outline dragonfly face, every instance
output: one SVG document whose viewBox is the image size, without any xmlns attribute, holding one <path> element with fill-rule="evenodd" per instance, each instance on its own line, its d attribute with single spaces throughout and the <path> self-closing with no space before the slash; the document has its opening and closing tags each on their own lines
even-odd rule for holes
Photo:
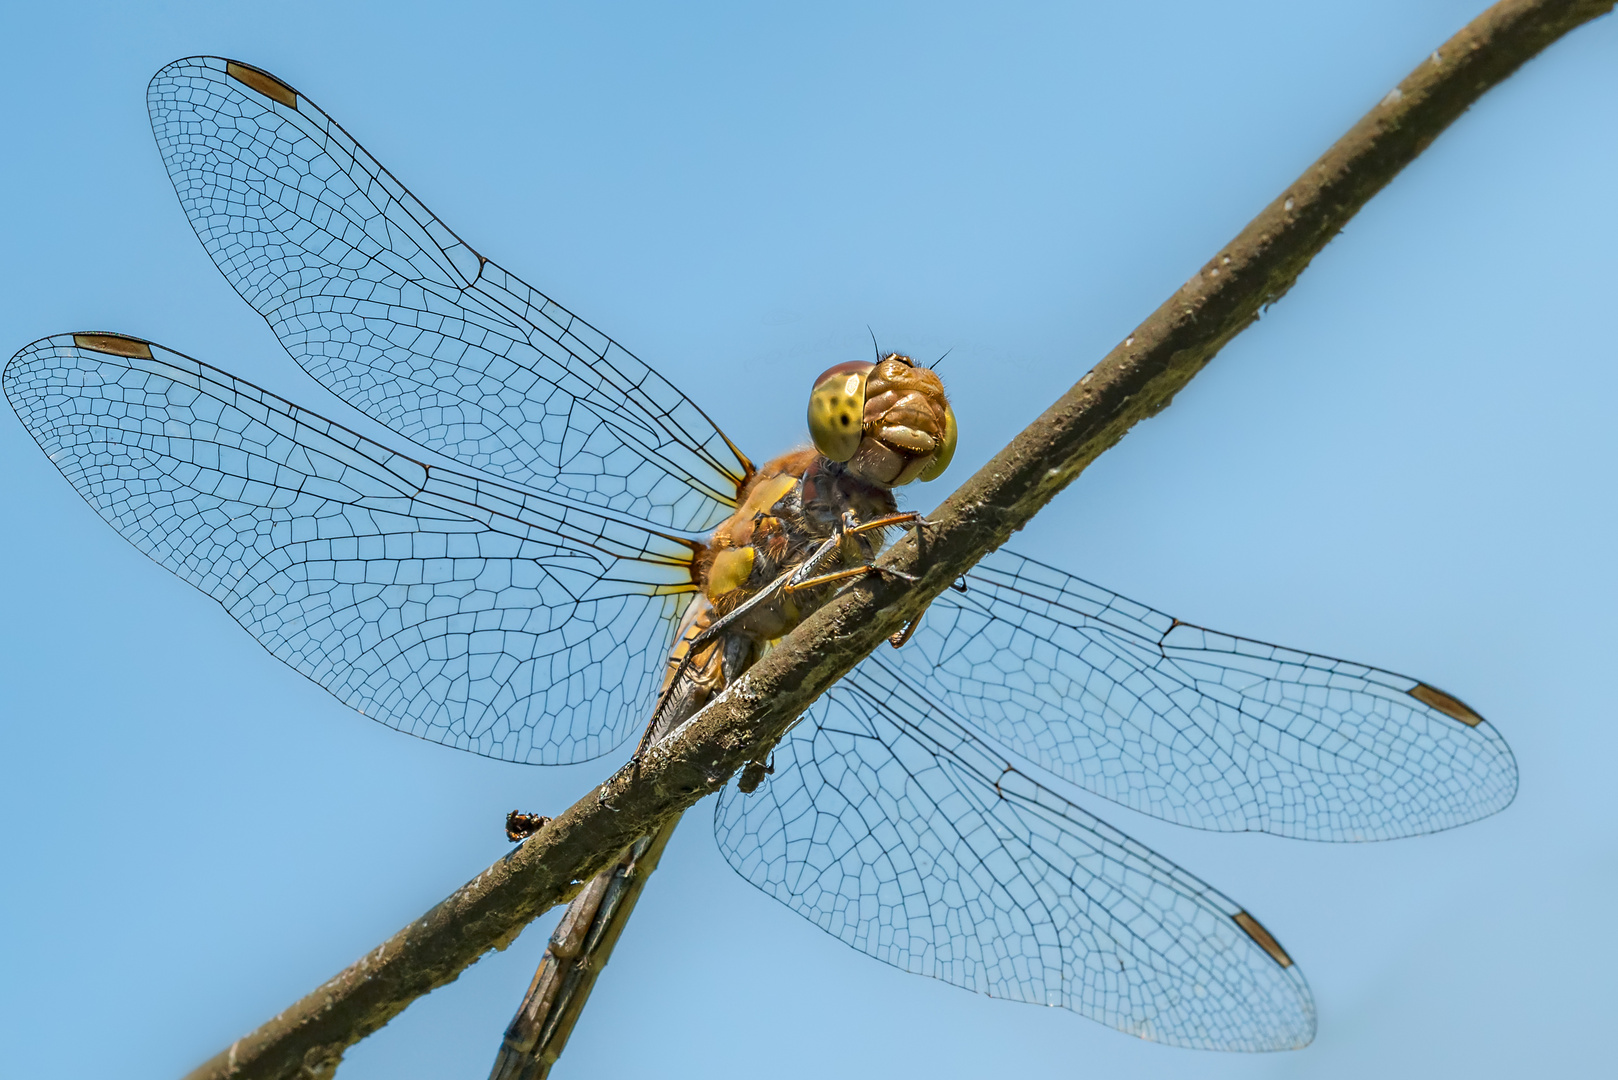
<svg viewBox="0 0 1618 1080">
<path fill-rule="evenodd" d="M 174 62 L 153 78 L 147 100 L 160 149 L 183 208 L 213 261 L 314 379 L 400 436 L 462 463 L 463 471 L 427 466 L 187 356 L 126 334 L 63 334 L 31 343 L 9 361 L 0 384 L 31 435 L 90 505 L 143 552 L 223 605 L 270 652 L 364 714 L 423 738 L 519 763 L 576 762 L 612 751 L 652 713 L 684 613 L 747 595 L 850 511 L 861 521 L 893 511 L 893 487 L 939 475 L 954 451 L 955 420 L 935 374 L 898 356 L 826 372 L 810 398 L 815 445 L 755 468 L 695 403 L 623 347 L 469 246 L 306 97 L 265 71 L 203 56 Z M 776 750 L 776 773 L 752 796 L 728 787 L 718 799 L 714 829 L 727 860 L 748 880 L 853 947 L 897 966 L 1001 997 L 1066 1007 L 1131 1033 L 1182 1046 L 1254 1050 L 1302 1046 L 1314 1036 L 1314 1003 L 1293 959 L 1242 905 L 1082 809 L 1077 788 L 1183 825 L 1333 841 L 1387 839 L 1453 827 L 1499 811 L 1516 793 L 1515 761 L 1497 729 L 1452 696 L 1393 672 L 1208 631 L 1001 548 L 935 601 L 908 645 L 870 656 L 816 704 Z M 748 633 L 763 640 L 796 617 L 785 605 Z M 879 539 L 861 533 L 842 559 L 874 556 Z"/>
<path fill-rule="evenodd" d="M 874 365 L 856 362 L 836 365 L 817 378 L 808 409 L 808 426 L 816 446 L 829 460 L 846 464 L 850 473 L 869 484 L 897 488 L 917 479 L 928 481 L 940 476 L 952 459 L 956 443 L 956 420 L 940 379 L 931 370 L 917 366 L 911 358 L 893 352 Z"/>
</svg>

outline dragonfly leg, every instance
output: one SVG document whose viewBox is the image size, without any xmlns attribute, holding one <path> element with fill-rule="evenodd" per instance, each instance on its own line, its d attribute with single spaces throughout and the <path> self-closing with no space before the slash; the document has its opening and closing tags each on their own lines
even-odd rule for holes
<svg viewBox="0 0 1618 1080">
<path fill-rule="evenodd" d="M 820 575 L 787 585 L 784 590 L 789 593 L 859 576 L 875 573 L 888 574 L 910 582 L 915 582 L 919 580 L 916 576 L 896 569 L 870 564 L 865 564 L 860 566 Z"/>
<path fill-rule="evenodd" d="M 851 513 L 845 513 L 843 535 L 855 535 L 868 531 L 887 528 L 899 525 L 913 524 L 919 528 L 933 526 L 932 522 L 926 519 L 920 512 L 912 511 L 908 512 L 899 512 L 863 522 L 854 523 Z"/>
<path fill-rule="evenodd" d="M 870 565 L 819 575 L 818 570 L 835 555 L 846 537 L 896 525 L 915 524 L 918 528 L 932 524 L 918 512 L 895 513 L 860 523 L 850 511 L 845 511 L 842 521 L 832 536 L 823 541 L 806 559 L 791 571 L 779 576 L 753 596 L 691 637 L 684 657 L 660 700 L 629 764 L 637 766 L 669 711 L 671 699 L 686 681 L 694 658 L 704 646 L 720 639 L 724 632 L 755 608 L 771 601 L 784 592 L 791 592 L 874 572 L 891 574 L 912 583 L 920 579 L 903 571 Z M 730 656 L 721 660 L 725 682 L 729 681 Z"/>
<path fill-rule="evenodd" d="M 742 618 L 753 609 L 774 599 L 783 591 L 791 588 L 802 578 L 811 575 L 835 553 L 844 535 L 840 532 L 822 542 L 806 560 L 794 569 L 777 577 L 751 598 L 711 624 L 690 641 L 693 650 L 718 638 L 723 631 Z"/>
<path fill-rule="evenodd" d="M 860 566 L 813 576 L 803 576 L 801 572 L 810 566 L 810 561 L 806 561 L 784 588 L 789 593 L 871 573 L 888 574 L 912 583 L 920 580 L 917 576 L 894 568 L 867 563 Z M 907 521 L 920 519 L 920 514 L 910 516 L 900 515 L 842 529 L 839 534 L 826 542 L 828 546 L 846 536 L 901 519 Z M 845 515 L 845 521 L 851 519 L 851 515 Z"/>
<path fill-rule="evenodd" d="M 890 573 L 912 582 L 919 579 L 904 572 L 871 566 L 816 576 L 819 569 L 835 555 L 846 537 L 872 530 L 910 523 L 922 526 L 931 524 L 919 512 L 907 512 L 888 515 L 860 523 L 850 511 L 845 511 L 841 522 L 832 536 L 823 541 L 812 554 L 789 573 L 778 577 L 753 597 L 710 626 L 704 633 L 693 640 L 694 646 L 716 637 L 721 631 L 753 608 L 774 598 L 782 591 L 788 592 L 873 571 Z"/>
<path fill-rule="evenodd" d="M 755 608 L 770 601 L 792 586 L 795 580 L 821 565 L 835 553 L 842 540 L 842 530 L 827 539 L 797 568 L 781 575 L 744 603 L 709 624 L 687 641 L 684 655 L 653 711 L 653 715 L 627 767 L 638 770 L 639 763 L 672 712 L 677 711 L 674 707 L 676 697 L 688 692 L 692 682 L 691 671 L 695 659 L 707 645 L 721 639 L 723 633 Z M 736 669 L 729 655 L 721 657 L 721 674 L 727 681 L 731 670 Z"/>
<path fill-rule="evenodd" d="M 757 659 L 759 645 L 749 637 L 735 634 L 722 637 L 714 650 L 699 647 L 709 638 L 708 631 L 691 636 L 681 662 L 671 677 L 627 766 L 635 776 L 647 750 L 706 705 L 717 693 Z"/>
<path fill-rule="evenodd" d="M 906 572 L 867 563 L 861 566 L 822 574 L 815 573 L 846 537 L 899 524 L 915 523 L 919 526 L 930 524 L 917 512 L 898 513 L 859 523 L 851 511 L 845 511 L 840 527 L 814 554 L 796 569 L 784 586 L 785 591 L 790 592 L 813 587 L 870 573 L 890 574 L 910 582 L 919 581 L 917 577 Z"/>
</svg>

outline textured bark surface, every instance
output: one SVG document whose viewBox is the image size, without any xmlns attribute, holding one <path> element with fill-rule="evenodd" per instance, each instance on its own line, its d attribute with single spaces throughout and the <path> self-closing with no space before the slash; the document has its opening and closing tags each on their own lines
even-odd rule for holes
<svg viewBox="0 0 1618 1080">
<path fill-rule="evenodd" d="M 569 898 L 627 847 L 721 786 L 734 771 L 766 750 L 816 697 L 902 626 L 983 555 L 1000 544 L 1136 423 L 1162 409 L 1220 348 L 1281 296 L 1354 213 L 1484 93 L 1566 32 L 1612 9 L 1614 0 L 1507 0 L 1492 7 L 1436 50 L 1101 362 L 943 504 L 921 544 L 906 536 L 882 560 L 921 577 L 916 585 L 878 579 L 856 585 L 823 608 L 687 724 L 649 752 L 637 778 L 614 776 L 482 874 L 316 990 L 194 1071 L 191 1078 L 314 1078 L 331 1076 L 346 1048 L 379 1028 L 417 997 L 452 980 L 488 950 L 504 948 L 534 916 Z"/>
</svg>

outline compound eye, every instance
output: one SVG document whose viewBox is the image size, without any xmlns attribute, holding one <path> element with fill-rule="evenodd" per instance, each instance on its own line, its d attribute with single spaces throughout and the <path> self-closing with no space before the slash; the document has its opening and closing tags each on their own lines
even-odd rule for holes
<svg viewBox="0 0 1618 1080">
<path fill-rule="evenodd" d="M 941 445 L 935 453 L 932 461 L 918 474 L 918 478 L 924 482 L 934 480 L 944 472 L 952 461 L 957 442 L 957 423 L 952 407 L 946 404 L 945 427 Z"/>
<path fill-rule="evenodd" d="M 826 457 L 836 462 L 846 462 L 854 456 L 863 437 L 863 419 L 867 378 L 874 365 L 867 362 L 849 362 L 829 368 L 816 381 L 808 406 L 808 427 L 816 448 Z"/>
</svg>

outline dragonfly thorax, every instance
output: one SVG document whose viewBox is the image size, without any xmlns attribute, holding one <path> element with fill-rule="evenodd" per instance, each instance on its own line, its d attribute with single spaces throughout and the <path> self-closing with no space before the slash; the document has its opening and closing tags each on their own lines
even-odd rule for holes
<svg viewBox="0 0 1618 1080">
<path fill-rule="evenodd" d="M 867 522 L 893 513 L 897 504 L 890 488 L 863 480 L 849 467 L 806 446 L 766 463 L 745 490 L 736 512 L 716 529 L 698 571 L 704 594 L 720 615 L 734 609 L 780 576 L 798 566 L 851 515 L 856 522 Z M 836 590 L 830 587 L 796 592 L 754 609 L 742 626 L 743 632 L 765 641 L 785 634 Z M 869 563 L 882 548 L 882 532 L 878 529 L 845 538 L 836 569 Z"/>
</svg>

